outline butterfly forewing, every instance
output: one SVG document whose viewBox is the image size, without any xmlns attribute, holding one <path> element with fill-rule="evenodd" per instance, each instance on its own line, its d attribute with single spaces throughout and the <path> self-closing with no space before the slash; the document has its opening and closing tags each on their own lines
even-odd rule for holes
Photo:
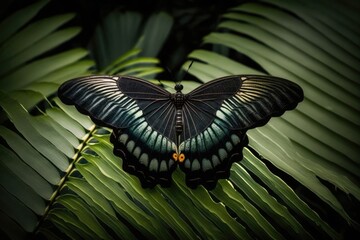
<svg viewBox="0 0 360 240">
<path fill-rule="evenodd" d="M 142 111 L 144 117 L 151 127 L 163 135 L 175 142 L 175 132 L 173 126 L 175 123 L 175 107 L 171 100 L 171 94 L 167 91 L 153 84 L 148 81 L 132 77 L 122 77 L 118 82 L 119 89 L 128 97 L 135 100 L 137 104 Z"/>
<path fill-rule="evenodd" d="M 303 100 L 303 92 L 301 88 L 294 83 L 284 79 L 270 76 L 241 75 L 216 79 L 199 87 L 187 95 L 187 102 L 184 108 L 184 114 L 186 119 L 194 117 L 205 119 L 206 125 L 203 121 L 196 125 L 188 125 L 190 134 L 184 137 L 192 137 L 195 133 L 203 131 L 216 117 L 225 122 L 223 127 L 239 130 L 244 130 L 265 124 L 272 116 L 279 116 L 287 110 L 295 108 L 298 103 Z M 197 109 L 195 114 L 192 109 Z"/>
<path fill-rule="evenodd" d="M 222 104 L 224 100 L 231 97 L 240 89 L 241 85 L 241 81 L 234 81 L 234 78 L 223 78 L 217 79 L 203 85 L 186 95 L 185 99 L 186 99 L 183 109 L 184 122 L 186 127 L 184 133 L 183 139 L 185 140 L 199 134 L 207 128 L 213 121 L 216 116 L 216 112 L 218 111 Z"/>
<path fill-rule="evenodd" d="M 80 78 L 71 80 L 65 83 L 59 88 L 58 93 L 59 96 L 62 101 L 67 104 L 74 104 L 79 110 L 79 111 L 90 116 L 95 122 L 113 128 L 127 128 L 134 115 L 135 117 L 140 112 L 140 108 L 136 104 L 135 100 L 126 96 L 118 87 L 117 81 L 117 77 L 105 76 L 89 76 L 91 77 Z"/>
</svg>

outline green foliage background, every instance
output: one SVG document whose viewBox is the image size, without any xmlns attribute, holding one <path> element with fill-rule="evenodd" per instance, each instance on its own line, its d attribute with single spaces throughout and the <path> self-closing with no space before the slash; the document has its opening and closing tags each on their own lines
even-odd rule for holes
<svg viewBox="0 0 360 240">
<path fill-rule="evenodd" d="M 216 8 L 216 1 L 203 9 L 195 6 L 176 6 L 166 11 L 154 11 L 147 15 L 134 10 L 118 9 L 111 11 L 98 21 L 91 39 L 80 47 L 73 46 L 82 29 L 71 24 L 78 16 L 73 13 L 45 15 L 43 10 L 55 2 L 41 0 L 6 15 L 0 24 L 0 174 L 0 233 L 6 239 L 44 238 L 49 239 L 130 239 L 138 238 L 155 239 L 290 239 L 339 239 L 348 238 L 359 230 L 360 190 L 359 186 L 360 164 L 359 103 L 360 23 L 356 6 L 334 1 L 295 1 L 275 0 L 231 2 L 217 17 L 210 13 Z M 195 61 L 189 72 L 191 80 L 184 80 L 185 91 L 189 91 L 200 84 L 221 76 L 236 74 L 269 74 L 289 79 L 301 85 L 305 93 L 305 99 L 296 109 L 270 121 L 266 126 L 249 131 L 250 146 L 261 155 L 244 148 L 244 160 L 232 165 L 230 180 L 220 180 L 215 190 L 207 191 L 201 187 L 195 190 L 187 189 L 182 171 L 174 171 L 172 188 L 142 189 L 137 178 L 124 172 L 121 167 L 121 160 L 112 154 L 112 146 L 109 141 L 110 130 L 96 126 L 87 116 L 81 115 L 74 107 L 63 105 L 56 95 L 58 85 L 69 79 L 94 73 L 132 75 L 145 78 L 172 91 L 173 83 L 165 78 L 162 67 L 168 63 L 175 68 L 180 65 L 186 70 L 191 60 Z M 190 51 L 187 39 L 193 37 L 180 31 L 185 28 L 194 34 L 194 42 Z M 201 43 L 195 40 L 200 33 Z"/>
</svg>

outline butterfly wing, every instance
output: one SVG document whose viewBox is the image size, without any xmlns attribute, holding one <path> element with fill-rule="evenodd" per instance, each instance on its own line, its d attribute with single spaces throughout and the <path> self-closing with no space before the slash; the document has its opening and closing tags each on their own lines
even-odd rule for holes
<svg viewBox="0 0 360 240">
<path fill-rule="evenodd" d="M 123 169 L 138 176 L 144 187 L 151 187 L 159 183 L 162 185 L 170 185 L 171 175 L 176 166 L 171 156 L 175 149 L 175 136 L 174 127 L 175 109 L 174 105 L 171 101 L 171 94 L 157 86 L 139 78 L 119 76 L 91 76 L 87 77 L 74 79 L 64 83 L 58 90 L 58 94 L 63 103 L 75 105 L 79 111 L 90 116 L 94 122 L 100 125 L 109 127 L 113 129 L 113 134 L 111 140 L 114 145 L 114 153 L 123 158 Z"/>
<path fill-rule="evenodd" d="M 194 187 L 199 184 L 203 184 L 206 187 L 211 188 L 215 186 L 216 182 L 219 178 L 228 178 L 232 162 L 242 159 L 242 149 L 247 143 L 246 131 L 251 128 L 263 125 L 273 116 L 279 116 L 287 110 L 293 109 L 303 98 L 303 90 L 296 84 L 284 79 L 268 76 L 241 75 L 226 77 L 214 80 L 194 90 L 186 95 L 186 100 L 183 109 L 184 124 L 186 127 L 183 137 L 184 141 L 180 144 L 180 150 L 185 154 L 186 158 L 184 162 L 180 167 L 184 170 L 187 176 L 187 185 Z"/>
</svg>

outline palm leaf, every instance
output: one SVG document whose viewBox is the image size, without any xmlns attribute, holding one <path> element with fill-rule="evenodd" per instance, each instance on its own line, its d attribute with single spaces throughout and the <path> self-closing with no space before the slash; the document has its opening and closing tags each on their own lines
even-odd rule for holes
<svg viewBox="0 0 360 240">
<path fill-rule="evenodd" d="M 1 126 L 0 136 L 4 139 L 9 147 L 18 154 L 21 158 L 16 155 L 9 149 L 1 145 L 1 159 L 2 169 L 13 174 L 9 176 L 20 184 L 15 188 L 11 189 L 11 185 L 6 184 L 6 179 L 2 178 L 2 184 L 10 194 L 4 194 L 2 199 L 12 202 L 11 206 L 4 204 L 4 211 L 5 217 L 9 217 L 15 220 L 15 225 L 21 224 L 22 232 L 8 232 L 8 229 L 3 229 L 7 235 L 14 237 L 33 232 L 39 221 L 35 214 L 44 217 L 49 214 L 45 209 L 45 199 L 52 205 L 57 194 L 62 188 L 68 176 L 73 170 L 73 165 L 74 161 L 68 161 L 73 157 L 78 161 L 79 153 L 77 149 L 81 149 L 86 146 L 89 135 L 94 129 L 95 125 L 91 122 L 89 118 L 82 115 L 73 108 L 62 104 L 57 98 L 53 100 L 56 105 L 48 106 L 46 110 L 35 116 L 31 115 L 20 103 L 5 93 L 0 93 L 0 105 L 6 113 L 11 121 L 11 126 L 9 128 Z M 56 198 L 56 204 L 62 204 L 66 207 L 72 206 L 73 196 L 67 197 L 62 197 Z M 20 195 L 19 194 L 23 185 L 26 186 L 26 190 L 31 193 Z M 21 214 L 22 210 L 29 212 L 29 216 L 21 218 Z M 125 58 L 123 62 L 116 62 L 116 64 L 122 64 L 126 65 L 126 61 L 134 61 Z M 61 218 L 69 218 L 60 211 Z M 37 196 L 31 198 L 29 203 L 29 194 Z M 20 197 L 17 201 L 13 200 L 14 196 Z M 22 137 L 15 132 L 15 129 L 21 133 Z M 152 71 L 148 66 L 149 71 L 154 73 L 155 66 Z M 146 75 L 146 70 L 138 75 L 142 74 Z M 146 65 L 146 60 L 141 62 Z M 81 211 L 80 215 L 86 214 Z M 9 211 L 19 209 L 15 212 Z M 34 203 L 37 209 L 34 209 Z M 156 62 L 152 60 L 151 63 Z M 99 235 L 103 237 L 106 235 Z"/>
<path fill-rule="evenodd" d="M 359 178 L 359 167 L 357 159 L 359 152 L 359 135 L 355 134 L 359 129 L 359 112 L 355 105 L 359 98 L 358 83 L 354 79 L 358 72 L 353 68 L 355 59 L 342 48 L 334 59 L 335 44 L 326 35 L 339 39 L 336 31 L 331 31 L 323 26 L 320 20 L 310 17 L 309 12 L 314 6 L 310 6 L 282 1 L 268 1 L 276 5 L 266 5 L 259 3 L 248 3 L 233 9 L 228 13 L 224 15 L 224 19 L 218 26 L 226 32 L 220 33 L 212 33 L 204 38 L 204 42 L 214 44 L 220 44 L 244 54 L 260 64 L 263 69 L 270 74 L 290 79 L 301 85 L 305 93 L 305 99 L 296 110 L 286 114 L 280 118 L 272 119 L 267 126 L 249 131 L 250 143 L 262 155 L 278 168 L 289 174 L 303 185 L 310 189 L 348 221 L 353 221 L 332 192 L 319 181 L 318 177 L 331 183 L 345 192 L 359 199 L 359 189 L 354 178 Z M 208 64 L 191 70 L 192 73 L 204 81 L 221 76 L 225 70 L 229 74 L 237 74 L 239 69 L 243 69 L 248 73 L 259 73 L 256 69 L 249 70 L 246 65 L 240 64 L 203 50 L 198 50 L 189 55 Z M 305 20 L 299 19 L 277 7 L 283 8 L 296 14 Z M 341 45 L 351 44 L 348 38 L 342 38 Z M 327 9 L 328 13 L 335 15 L 334 9 Z M 308 23 L 317 27 L 313 30 Z M 248 162 L 243 160 L 244 166 Z M 323 33 L 327 34 L 319 38 Z M 227 61 L 225 65 L 221 63 Z"/>
<path fill-rule="evenodd" d="M 57 129 L 57 123 L 47 115 L 32 116 L 24 109 L 32 109 L 39 101 L 47 101 L 47 97 L 54 93 L 64 78 L 53 79 L 57 76 L 74 77 L 87 72 L 89 67 L 93 65 L 92 61 L 82 60 L 87 55 L 87 51 L 83 49 L 73 49 L 66 52 L 52 55 L 46 53 L 72 38 L 79 33 L 80 28 L 71 27 L 58 29 L 72 18 L 73 14 L 60 15 L 38 20 L 34 22 L 31 21 L 49 1 L 38 1 L 38 2 L 14 13 L 0 23 L 1 49 L 0 60 L 1 64 L 0 73 L 0 79 L 1 91 L 0 95 L 2 123 L 0 136 L 2 140 L 1 150 L 1 179 L 2 193 L 1 198 L 2 204 L 1 219 L 2 223 L 1 234 L 15 239 L 25 237 L 34 231 L 39 222 L 38 216 L 43 216 L 49 200 L 54 192 L 54 188 L 61 180 L 62 173 L 70 166 L 67 156 L 71 156 L 75 153 L 73 147 L 70 143 L 75 141 L 65 132 Z M 59 137 L 53 139 L 52 135 Z M 7 117 L 12 122 L 7 121 Z"/>
<path fill-rule="evenodd" d="M 28 109 L 32 108 L 35 104 L 44 99 L 55 91 L 57 87 L 51 84 L 53 82 L 62 83 L 64 79 L 74 77 L 86 73 L 94 62 L 82 59 L 89 53 L 84 49 L 73 49 L 60 53 L 52 55 L 46 55 L 46 53 L 72 38 L 80 32 L 80 28 L 77 27 L 59 28 L 72 19 L 76 15 L 70 14 L 58 15 L 43 19 L 38 20 L 35 22 L 29 22 L 49 1 L 40 1 L 13 14 L 4 20 L 0 25 L 0 32 L 3 37 L 0 47 L 1 50 L 0 59 L 1 66 L 0 71 L 0 86 L 3 92 L 11 93 L 14 98 L 18 100 Z"/>
</svg>

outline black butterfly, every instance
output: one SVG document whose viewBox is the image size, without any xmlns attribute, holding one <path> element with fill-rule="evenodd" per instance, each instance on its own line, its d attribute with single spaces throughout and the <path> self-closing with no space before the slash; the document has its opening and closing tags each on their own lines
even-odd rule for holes
<svg viewBox="0 0 360 240">
<path fill-rule="evenodd" d="M 297 85 L 287 80 L 271 76 L 240 75 L 219 78 L 201 86 L 186 95 L 181 92 L 183 87 L 180 83 L 175 86 L 176 93 L 172 94 L 165 90 L 147 81 L 138 78 L 127 76 L 92 76 L 74 79 L 66 82 L 58 89 L 59 96 L 64 103 L 75 105 L 79 111 L 90 116 L 95 123 L 114 129 L 111 140 L 114 145 L 114 154 L 122 158 L 124 170 L 139 177 L 143 187 L 152 187 L 158 184 L 162 186 L 169 186 L 171 182 L 171 175 L 178 164 L 186 174 L 186 184 L 193 188 L 200 184 L 209 189 L 214 188 L 219 178 L 229 178 L 231 164 L 242 159 L 242 148 L 248 144 L 246 130 L 266 124 L 271 117 L 283 115 L 284 111 L 293 109 L 303 98 L 303 90 Z"/>
</svg>

